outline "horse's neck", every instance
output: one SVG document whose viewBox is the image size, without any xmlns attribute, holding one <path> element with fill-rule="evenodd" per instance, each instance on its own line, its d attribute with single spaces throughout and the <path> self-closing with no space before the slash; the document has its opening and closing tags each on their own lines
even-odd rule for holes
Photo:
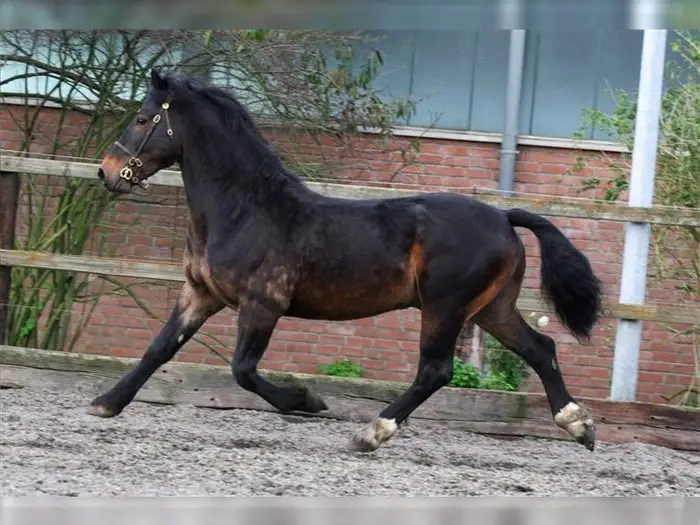
<svg viewBox="0 0 700 525">
<path fill-rule="evenodd" d="M 248 174 L 238 173 L 225 173 L 221 174 L 206 170 L 206 165 L 201 163 L 181 163 L 182 173 L 188 204 L 190 217 L 197 231 L 215 234 L 224 231 L 230 234 L 257 214 L 263 215 L 275 222 L 276 218 L 281 225 L 286 224 L 288 217 L 281 216 L 302 209 L 307 211 L 312 202 L 311 191 L 291 175 L 280 173 L 277 178 L 266 181 L 252 181 L 254 170 Z"/>
<path fill-rule="evenodd" d="M 203 176 L 201 170 L 194 171 L 188 170 L 183 165 L 183 179 L 189 212 L 193 224 L 199 232 L 206 232 L 217 226 L 230 226 L 224 222 L 239 220 L 250 212 L 249 207 L 237 192 L 235 187 L 223 185 L 219 180 Z"/>
</svg>

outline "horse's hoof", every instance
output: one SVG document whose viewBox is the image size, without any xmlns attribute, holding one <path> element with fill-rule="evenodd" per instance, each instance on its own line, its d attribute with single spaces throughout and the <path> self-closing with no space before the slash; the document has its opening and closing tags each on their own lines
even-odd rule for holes
<svg viewBox="0 0 700 525">
<path fill-rule="evenodd" d="M 306 398 L 305 403 L 304 412 L 312 413 L 316 413 L 329 409 L 325 401 L 318 394 L 311 390 L 307 389 L 305 394 Z"/>
<path fill-rule="evenodd" d="M 377 418 L 368 425 L 358 431 L 352 436 L 351 443 L 351 448 L 356 451 L 361 452 L 370 452 L 375 450 L 384 442 L 391 438 L 398 428 L 393 418 L 392 420 L 381 418 Z"/>
<path fill-rule="evenodd" d="M 593 452 L 595 448 L 596 433 L 595 428 L 587 428 L 585 434 L 581 437 L 576 439 L 578 443 L 584 445 L 589 451 Z"/>
<path fill-rule="evenodd" d="M 111 418 L 117 416 L 121 411 L 121 410 L 109 407 L 100 396 L 94 400 L 86 410 L 86 413 L 90 415 L 102 418 Z"/>
<path fill-rule="evenodd" d="M 580 444 L 584 445 L 589 451 L 593 451 L 595 447 L 596 433 L 596 428 L 595 423 L 587 409 L 575 403 L 570 402 L 556 414 L 555 419 L 556 424 L 565 430 Z"/>
<path fill-rule="evenodd" d="M 372 433 L 368 433 L 366 429 L 358 431 L 352 436 L 350 442 L 350 448 L 355 451 L 360 452 L 370 452 L 376 450 L 380 445 Z"/>
</svg>

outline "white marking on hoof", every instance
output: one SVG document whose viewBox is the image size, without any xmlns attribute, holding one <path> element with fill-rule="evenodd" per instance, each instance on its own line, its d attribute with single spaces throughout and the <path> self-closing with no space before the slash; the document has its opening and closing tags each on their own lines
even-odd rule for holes
<svg viewBox="0 0 700 525">
<path fill-rule="evenodd" d="M 384 442 L 391 438 L 398 428 L 394 419 L 377 418 L 371 423 L 354 434 L 352 438 L 352 445 L 355 450 L 366 452 L 375 450 Z"/>
<path fill-rule="evenodd" d="M 177 340 L 178 344 L 182 343 L 184 339 L 184 335 L 182 333 L 178 338 Z"/>
<path fill-rule="evenodd" d="M 580 406 L 572 402 L 570 402 L 558 412 L 555 418 L 555 422 L 561 427 L 568 431 L 575 438 L 581 437 L 585 432 L 582 410 Z"/>
<path fill-rule="evenodd" d="M 595 442 L 595 423 L 587 410 L 575 403 L 570 402 L 558 412 L 554 418 L 556 424 L 565 430 L 571 435 L 580 443 L 590 450 L 593 450 Z"/>
</svg>

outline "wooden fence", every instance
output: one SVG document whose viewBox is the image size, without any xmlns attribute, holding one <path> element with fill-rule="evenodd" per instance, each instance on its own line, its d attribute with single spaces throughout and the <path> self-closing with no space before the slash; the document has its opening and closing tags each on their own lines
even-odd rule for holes
<svg viewBox="0 0 700 525">
<path fill-rule="evenodd" d="M 123 373 L 135 360 L 121 360 L 108 356 L 84 356 L 3 346 L 4 305 L 8 302 L 9 270 L 12 266 L 50 269 L 177 282 L 183 280 L 181 265 L 138 260 L 13 250 L 13 243 L 20 174 L 58 176 L 89 179 L 96 178 L 96 164 L 18 157 L 5 154 L 0 157 L 0 367 L 5 383 L 0 388 L 18 386 L 74 385 L 77 380 L 89 383 L 96 392 L 105 390 L 104 377 L 94 384 L 94 378 L 104 373 L 110 362 Z M 553 424 L 544 395 L 480 391 L 468 389 L 444 389 L 414 416 L 427 421 L 449 419 L 458 428 L 484 434 L 517 436 L 564 437 Z M 601 441 L 619 442 L 643 442 L 684 450 L 700 451 L 700 413 L 676 407 L 586 399 L 599 420 Z M 520 207 L 542 215 L 624 222 L 629 221 L 665 225 L 700 226 L 700 210 L 631 208 L 617 204 L 555 197 L 504 197 L 493 191 L 477 189 L 463 192 L 500 207 Z M 234 388 L 228 369 L 170 362 L 165 368 L 185 382 L 164 389 L 158 382 L 148 382 L 136 400 L 161 403 L 191 403 L 201 407 L 270 409 L 258 399 Z M 326 417 L 363 420 L 371 417 L 406 386 L 366 380 L 350 380 L 275 373 L 275 379 L 294 380 L 302 379 L 332 398 L 334 408 Z M 606 317 L 700 325 L 700 308 L 624 304 L 609 300 L 605 302 Z M 313 189 L 327 195 L 349 198 L 393 197 L 414 194 L 418 191 L 328 183 L 308 183 Z M 177 171 L 163 171 L 152 177 L 151 184 L 177 187 L 183 184 Z M 540 302 L 524 289 L 518 303 L 522 309 L 537 310 Z M 353 395 L 359 389 L 362 395 Z"/>
<path fill-rule="evenodd" d="M 14 224 L 17 205 L 17 174 L 56 176 L 86 179 L 96 179 L 96 163 L 71 162 L 15 156 L 0 149 L 0 270 L 0 305 L 8 303 L 9 277 L 8 269 L 13 266 L 83 272 L 120 277 L 132 277 L 175 282 L 184 280 L 180 265 L 131 259 L 118 259 L 96 256 L 79 256 L 54 253 L 13 250 Z M 553 196 L 504 196 L 493 190 L 475 188 L 459 191 L 499 207 L 518 207 L 547 216 L 626 222 L 642 222 L 651 224 L 700 227 L 700 210 L 683 208 L 636 208 L 613 203 Z M 609 300 L 604 301 L 605 316 L 609 318 L 688 324 L 693 325 L 700 324 L 700 308 L 628 304 Z M 325 195 L 347 198 L 382 198 L 414 195 L 420 191 L 348 184 L 308 182 L 311 188 Z M 182 178 L 178 171 L 164 170 L 149 179 L 152 184 L 182 188 Z M 522 310 L 536 310 L 541 306 L 535 295 L 523 289 L 518 304 Z M 0 311 L 0 337 L 3 331 L 3 315 Z"/>
</svg>

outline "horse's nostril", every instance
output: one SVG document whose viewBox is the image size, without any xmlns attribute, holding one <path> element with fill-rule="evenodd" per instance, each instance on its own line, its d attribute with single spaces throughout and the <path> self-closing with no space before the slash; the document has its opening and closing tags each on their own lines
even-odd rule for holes
<svg viewBox="0 0 700 525">
<path fill-rule="evenodd" d="M 105 180 L 105 175 L 104 171 L 100 168 L 98 170 L 98 178 L 103 181 Z"/>
</svg>

